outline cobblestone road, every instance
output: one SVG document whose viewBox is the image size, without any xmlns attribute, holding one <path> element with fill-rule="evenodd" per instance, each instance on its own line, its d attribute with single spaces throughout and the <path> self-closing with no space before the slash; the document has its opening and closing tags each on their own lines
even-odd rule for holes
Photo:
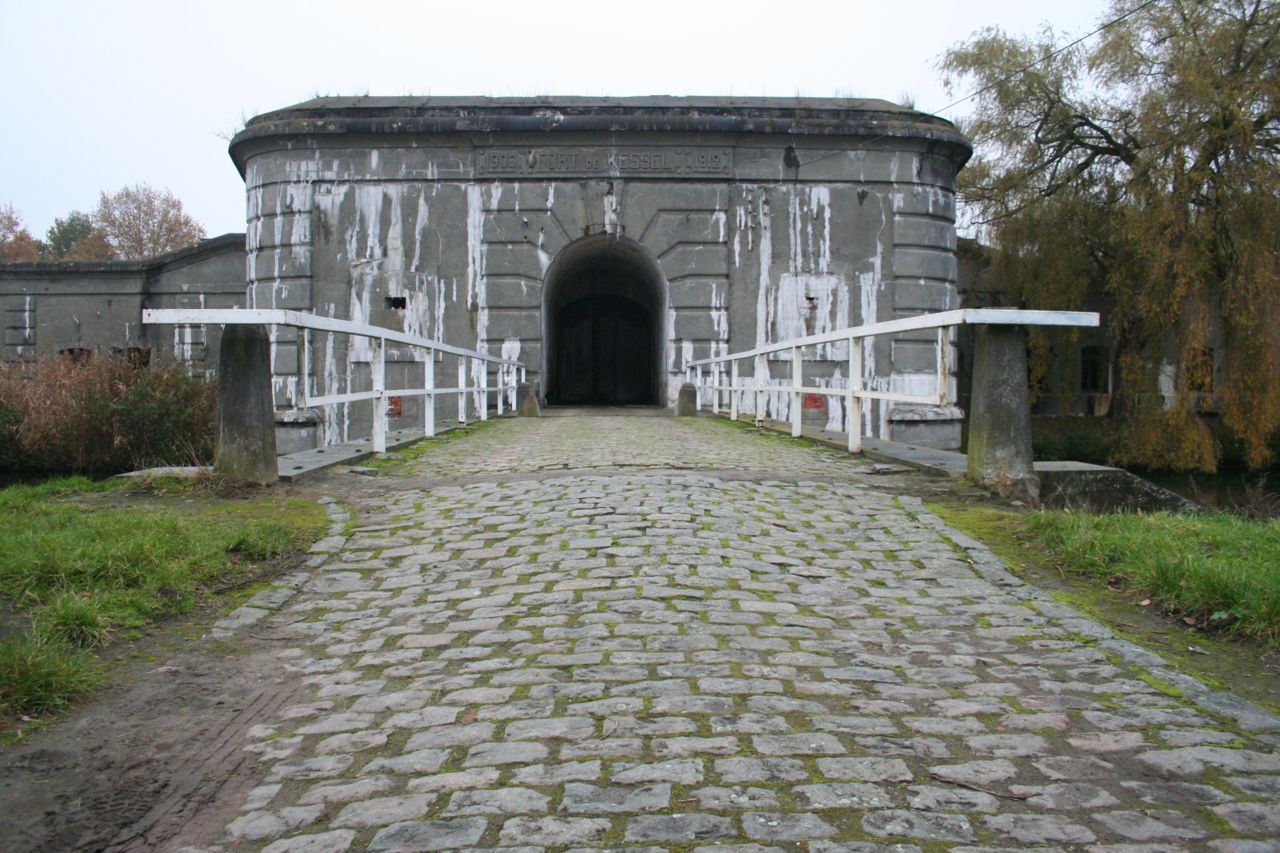
<svg viewBox="0 0 1280 853">
<path fill-rule="evenodd" d="M 318 544 L 315 571 L 291 600 L 261 624 L 286 644 L 281 661 L 305 673 L 311 695 L 252 732 L 264 777 L 228 828 L 225 844 L 273 851 L 606 848 L 829 851 L 953 847 L 1275 850 L 1280 830 L 1280 723 L 1237 699 L 1207 691 L 1038 590 L 1020 583 L 984 548 L 947 528 L 914 498 L 891 494 L 864 462 L 699 419 L 561 418 L 502 422 L 426 452 L 408 478 L 381 477 L 338 497 L 354 514 L 343 534 Z"/>
</svg>

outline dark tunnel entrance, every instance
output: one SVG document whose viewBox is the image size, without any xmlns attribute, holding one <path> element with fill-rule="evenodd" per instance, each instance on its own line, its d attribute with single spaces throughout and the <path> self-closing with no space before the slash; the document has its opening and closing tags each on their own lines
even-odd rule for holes
<svg viewBox="0 0 1280 853">
<path fill-rule="evenodd" d="M 547 307 L 548 371 L 547 402 L 552 405 L 598 405 L 602 406 L 655 405 L 659 403 L 659 349 L 660 329 L 657 290 L 644 264 L 616 241 L 597 251 L 589 251 L 572 258 L 551 277 Z"/>
</svg>

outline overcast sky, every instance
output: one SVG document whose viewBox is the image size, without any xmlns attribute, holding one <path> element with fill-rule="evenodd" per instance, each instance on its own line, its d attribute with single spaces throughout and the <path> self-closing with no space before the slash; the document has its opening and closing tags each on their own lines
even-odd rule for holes
<svg viewBox="0 0 1280 853">
<path fill-rule="evenodd" d="M 982 27 L 996 25 L 1012 34 L 1030 34 L 1050 25 L 1063 42 L 1092 30 L 1109 6 L 1106 0 L 920 0 L 916 2 L 783 0 L 759 2 L 576 0 L 404 2 L 377 0 L 189 3 L 182 0 L 62 2 L 58 0 L 3 0 L 3 53 L 11 82 L 1 90 L 0 204 L 13 203 L 34 235 L 42 238 L 55 217 L 95 207 L 99 191 L 144 182 L 173 190 L 212 235 L 244 230 L 244 186 L 226 152 L 228 138 L 251 116 L 325 94 L 423 95 L 792 95 L 912 98 L 918 109 L 935 112 L 965 92 L 948 97 L 935 66 L 942 52 Z"/>
</svg>

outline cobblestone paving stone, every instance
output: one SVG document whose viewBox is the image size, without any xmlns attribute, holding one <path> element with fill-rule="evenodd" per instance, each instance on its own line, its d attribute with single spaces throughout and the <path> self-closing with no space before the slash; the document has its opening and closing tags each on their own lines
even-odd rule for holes
<svg viewBox="0 0 1280 853">
<path fill-rule="evenodd" d="M 311 578 L 260 626 L 287 640 L 281 663 L 305 673 L 311 694 L 253 731 L 264 779 L 227 830 L 225 845 L 273 851 L 493 849 L 900 850 L 941 847 L 1263 851 L 1280 849 L 1280 722 L 1244 703 L 1178 679 L 1160 661 L 1008 574 L 989 551 L 944 526 L 913 497 L 888 494 L 860 460 L 699 420 L 659 418 L 562 418 L 503 422 L 425 453 L 408 479 L 378 478 L 340 497 L 355 515 L 344 534 L 319 544 Z M 424 486 L 424 480 L 509 472 L 546 474 Z M 736 480 L 707 472 L 736 469 Z"/>
</svg>

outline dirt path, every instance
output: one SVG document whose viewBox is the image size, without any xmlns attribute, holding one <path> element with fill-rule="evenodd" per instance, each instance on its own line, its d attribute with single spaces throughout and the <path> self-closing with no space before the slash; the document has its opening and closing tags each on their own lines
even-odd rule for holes
<svg viewBox="0 0 1280 853">
<path fill-rule="evenodd" d="M 138 654 L 113 663 L 110 685 L 98 690 L 90 700 L 43 730 L 34 731 L 22 742 L 0 749 L 0 835 L 7 850 L 51 851 L 112 849 L 151 850 L 187 829 L 201 835 L 214 832 L 259 772 L 253 755 L 244 751 L 253 721 L 276 713 L 300 688 L 300 678 L 281 669 L 268 644 L 249 640 L 214 645 L 197 639 L 207 625 L 192 623 L 167 626 L 124 652 Z"/>
</svg>

